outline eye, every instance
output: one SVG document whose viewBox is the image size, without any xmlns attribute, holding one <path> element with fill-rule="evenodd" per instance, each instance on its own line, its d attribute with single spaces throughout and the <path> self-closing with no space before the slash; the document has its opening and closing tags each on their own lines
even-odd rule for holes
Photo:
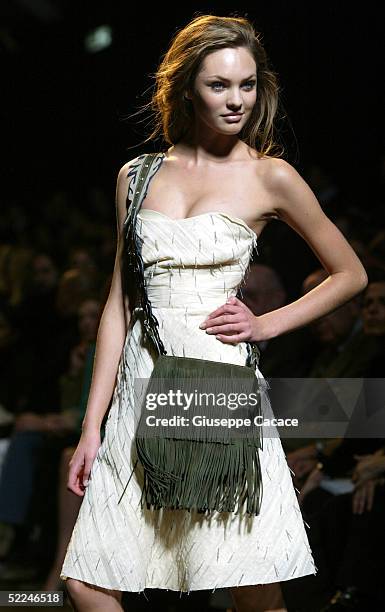
<svg viewBox="0 0 385 612">
<path fill-rule="evenodd" d="M 256 81 L 254 80 L 249 80 L 251 81 L 247 81 L 244 85 L 245 86 L 249 89 L 253 89 L 253 88 L 256 83 Z"/>
<path fill-rule="evenodd" d="M 218 91 L 224 88 L 225 86 L 223 82 L 218 81 L 210 84 L 210 87 L 215 90 Z M 255 80 L 251 80 L 246 82 L 241 86 L 246 88 L 249 91 L 253 89 L 256 83 L 256 81 Z"/>
<path fill-rule="evenodd" d="M 210 84 L 210 87 L 216 90 L 216 89 L 221 88 L 225 85 L 223 83 L 218 81 L 219 82 L 214 82 Z"/>
</svg>

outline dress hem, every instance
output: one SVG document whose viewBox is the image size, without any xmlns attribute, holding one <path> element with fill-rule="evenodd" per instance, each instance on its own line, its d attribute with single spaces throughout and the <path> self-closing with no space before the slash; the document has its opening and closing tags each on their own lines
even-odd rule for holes
<svg viewBox="0 0 385 612">
<path fill-rule="evenodd" d="M 105 589 L 134 593 L 144 593 L 145 590 L 149 589 L 153 589 L 169 591 L 180 593 L 185 593 L 189 594 L 191 592 L 208 590 L 214 592 L 220 589 L 249 586 L 256 586 L 284 582 L 307 576 L 315 576 L 318 570 L 315 567 L 315 571 L 311 571 L 298 574 L 284 578 L 270 580 L 266 580 L 262 582 L 249 583 L 245 584 L 234 584 L 230 583 L 212 586 L 196 587 L 189 589 L 182 589 L 167 587 L 156 585 L 146 585 L 143 589 L 135 590 L 103 584 L 98 584 L 95 582 L 88 581 L 78 577 L 61 574 L 60 579 L 64 582 L 69 578 L 75 579 L 90 585 Z"/>
</svg>

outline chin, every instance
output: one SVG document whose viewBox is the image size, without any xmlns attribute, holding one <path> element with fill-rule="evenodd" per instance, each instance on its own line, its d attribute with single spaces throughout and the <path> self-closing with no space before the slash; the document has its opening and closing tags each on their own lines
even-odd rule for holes
<svg viewBox="0 0 385 612">
<path fill-rule="evenodd" d="M 222 126 L 218 127 L 216 131 L 217 131 L 222 134 L 226 135 L 230 133 L 231 134 L 235 134 L 240 133 L 244 126 L 242 121 L 242 124 L 235 123 L 231 124 L 230 123 L 224 126 Z"/>
</svg>

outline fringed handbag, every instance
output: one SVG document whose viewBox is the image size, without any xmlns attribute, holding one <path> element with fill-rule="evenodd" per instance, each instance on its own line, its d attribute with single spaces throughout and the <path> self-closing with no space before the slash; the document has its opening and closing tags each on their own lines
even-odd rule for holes
<svg viewBox="0 0 385 612">
<path fill-rule="evenodd" d="M 164 153 L 141 155 L 131 172 L 132 178 L 127 202 L 128 214 L 125 224 L 125 239 L 123 272 L 126 281 L 130 282 L 130 296 L 135 290 L 143 315 L 144 335 L 153 345 L 158 355 L 146 389 L 135 437 L 137 456 L 143 467 L 144 479 L 141 503 L 149 509 L 183 509 L 200 513 L 223 512 L 240 512 L 245 503 L 245 512 L 252 515 L 259 514 L 262 499 L 262 480 L 259 452 L 262 447 L 262 431 L 260 425 L 256 426 L 254 419 L 261 416 L 261 397 L 259 383 L 254 369 L 260 352 L 255 343 L 247 343 L 248 355 L 245 366 L 207 360 L 168 355 L 158 332 L 159 323 L 153 313 L 146 289 L 140 239 L 136 232 L 136 218 L 142 202 L 147 193 L 149 181 L 160 166 Z M 171 390 L 191 394 L 200 389 L 216 396 L 230 386 L 230 391 L 247 392 L 247 397 L 255 397 L 252 403 L 232 411 L 222 405 L 210 410 L 192 402 L 188 411 L 181 409 L 177 416 L 188 418 L 190 426 L 182 426 L 176 421 L 171 425 L 156 429 L 147 426 L 149 413 L 145 399 Z M 225 426 L 197 426 L 192 423 L 213 422 L 212 417 L 220 419 L 242 418 L 242 426 L 236 429 Z M 170 404 L 156 406 L 155 416 L 171 423 L 170 414 L 176 415 Z"/>
</svg>

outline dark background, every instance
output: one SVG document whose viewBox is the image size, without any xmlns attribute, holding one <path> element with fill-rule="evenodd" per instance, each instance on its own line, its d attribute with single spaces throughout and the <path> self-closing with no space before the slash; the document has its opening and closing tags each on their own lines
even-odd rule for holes
<svg viewBox="0 0 385 612">
<path fill-rule="evenodd" d="M 104 305 L 108 292 L 116 249 L 115 184 L 120 166 L 141 153 L 165 149 L 163 141 L 141 144 L 151 131 L 146 121 L 122 120 L 150 100 L 153 75 L 174 34 L 198 13 L 247 16 L 254 22 L 280 80 L 285 121 L 279 124 L 287 161 L 293 164 L 313 189 L 326 213 L 342 230 L 366 268 L 385 270 L 385 226 L 384 211 L 385 159 L 383 145 L 383 29 L 379 3 L 268 1 L 213 3 L 151 3 L 110 0 L 0 0 L 1 111 L 0 116 L 1 151 L 0 282 L 0 407 L 4 404 L 8 416 L 0 436 L 18 437 L 18 425 L 14 428 L 12 418 L 32 409 L 36 415 L 62 411 L 62 375 L 69 373 L 72 354 L 87 343 L 78 328 L 80 307 L 87 299 Z M 57 499 L 52 482 L 63 484 L 58 469 L 59 454 L 68 442 L 65 438 L 50 455 L 50 446 L 40 458 L 32 447 L 29 460 L 37 475 L 29 475 L 29 463 L 22 454 L 9 455 L 9 482 L 17 484 L 13 496 L 3 477 L 3 505 L 10 514 L 20 510 L 25 473 L 31 488 L 37 483 L 28 513 L 15 521 L 10 564 L 11 579 L 22 589 L 31 579 L 25 571 L 37 570 L 45 580 L 55 551 L 57 535 Z M 320 263 L 300 236 L 284 223 L 273 220 L 258 238 L 258 263 L 266 264 L 284 284 L 287 303 L 300 296 L 302 282 Z M 313 365 L 306 351 L 315 340 L 306 329 L 307 337 L 291 335 L 271 347 L 271 369 Z M 113 44 L 98 52 L 89 52 L 84 41 L 98 26 L 111 26 Z M 309 598 L 302 582 L 292 581 L 285 585 L 290 596 L 290 586 L 306 608 Z M 204 609 L 204 592 L 179 601 L 188 609 Z M 165 607 L 178 594 L 157 593 L 149 606 Z M 365 355 L 365 344 L 353 344 L 350 365 Z M 262 275 L 260 293 L 273 301 L 274 291 Z M 377 541 L 376 522 L 372 534 L 365 535 L 365 549 Z M 0 553 L 0 587 L 10 588 L 5 576 Z M 87 394 L 77 397 L 76 408 L 84 411 Z M 384 359 L 382 351 L 374 362 L 382 376 Z M 333 347 L 324 364 L 339 363 Z M 360 574 L 361 582 L 373 571 L 370 562 Z M 84 373 L 82 364 L 76 373 L 90 384 L 90 372 Z M 269 356 L 265 346 L 261 364 L 263 373 Z M 383 546 L 379 541 L 375 559 L 383 559 Z M 36 543 L 35 526 L 41 528 Z M 335 546 L 345 550 L 337 537 Z M 376 561 L 378 575 L 383 567 Z M 0 502 L 0 544 L 2 522 Z M 138 609 L 134 602 L 128 609 Z"/>
<path fill-rule="evenodd" d="M 273 2 L 193 3 L 172 7 L 166 2 L 151 4 L 101 0 L 97 2 L 66 0 L 2 0 L 0 7 L 1 26 L 0 47 L 2 61 L 1 132 L 3 155 L 2 190 L 8 199 L 29 202 L 61 186 L 71 191 L 81 206 L 82 194 L 91 184 L 107 189 L 112 201 L 117 171 L 121 164 L 137 155 L 142 149 L 127 149 L 143 140 L 148 131 L 134 119 L 124 123 L 122 116 L 134 112 L 142 102 L 149 101 L 150 74 L 154 72 L 173 34 L 187 23 L 196 12 L 224 15 L 247 15 L 263 33 L 263 40 L 273 66 L 280 76 L 282 100 L 289 119 L 283 127 L 288 161 L 304 172 L 308 163 L 318 163 L 337 180 L 347 196 L 366 209 L 378 197 L 376 184 L 382 172 L 383 101 L 380 94 L 383 77 L 383 63 L 380 56 L 382 33 L 379 4 L 340 2 Z M 96 54 L 85 51 L 84 38 L 93 28 L 108 23 L 113 29 L 112 45 Z"/>
</svg>

